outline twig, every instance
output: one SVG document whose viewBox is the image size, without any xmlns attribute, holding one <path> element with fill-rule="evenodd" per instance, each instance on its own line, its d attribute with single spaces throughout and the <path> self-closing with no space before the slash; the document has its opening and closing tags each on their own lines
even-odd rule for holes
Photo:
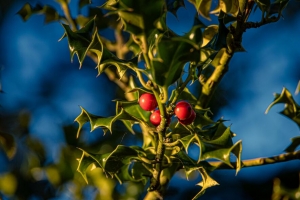
<svg viewBox="0 0 300 200">
<path fill-rule="evenodd" d="M 76 31 L 77 29 L 76 23 L 75 22 L 71 16 L 69 7 L 68 3 L 64 2 L 62 4 L 61 2 L 61 7 L 65 16 L 71 27 L 72 32 L 73 31 Z"/>
<path fill-rule="evenodd" d="M 268 157 L 258 158 L 246 160 L 242 161 L 242 168 L 258 166 L 266 165 L 270 164 L 283 162 L 300 159 L 300 150 L 294 152 L 284 153 L 279 155 Z M 231 163 L 233 167 L 231 167 L 228 165 L 222 162 L 214 161 L 216 162 L 209 162 L 210 165 L 215 167 L 218 169 L 235 169 L 236 165 L 236 162 L 231 162 Z"/>
</svg>

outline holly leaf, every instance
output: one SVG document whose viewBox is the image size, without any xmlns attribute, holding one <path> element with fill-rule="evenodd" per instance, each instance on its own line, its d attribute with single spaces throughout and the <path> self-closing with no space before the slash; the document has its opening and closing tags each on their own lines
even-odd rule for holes
<svg viewBox="0 0 300 200">
<path fill-rule="evenodd" d="M 91 127 L 91 131 L 95 130 L 97 128 L 102 128 L 104 132 L 105 133 L 109 130 L 111 134 L 112 132 L 112 127 L 113 123 L 117 120 L 134 120 L 134 118 L 133 118 L 122 109 L 121 110 L 117 115 L 108 117 L 105 117 L 94 115 L 90 113 L 89 113 L 81 107 L 81 113 L 75 120 L 77 123 L 78 121 L 79 126 L 77 134 L 77 139 L 83 126 L 86 122 L 89 122 Z"/>
<path fill-rule="evenodd" d="M 118 58 L 104 47 L 99 34 L 97 28 L 95 28 L 95 19 L 90 20 L 83 28 L 77 31 L 73 32 L 68 25 L 63 24 L 64 30 L 65 28 L 65 33 L 63 37 L 66 36 L 68 37 L 69 46 L 71 57 L 71 61 L 76 53 L 81 67 L 86 56 L 88 52 L 92 52 L 97 56 L 98 60 L 97 64 L 98 74 L 99 75 L 104 72 L 106 68 L 113 66 L 117 67 L 117 71 L 120 78 L 122 78 L 128 68 L 135 70 L 137 69 L 136 64 L 137 66 L 137 56 L 130 60 L 123 60 Z"/>
<path fill-rule="evenodd" d="M 199 144 L 201 143 L 200 140 L 199 136 L 196 134 L 192 135 L 190 135 L 183 137 L 180 139 L 179 140 L 182 144 L 186 152 L 187 153 L 188 153 L 188 149 L 191 143 L 195 141 Z M 201 154 L 200 152 L 199 155 L 199 159 L 200 161 Z M 201 149 L 200 150 L 201 152 Z"/>
<path fill-rule="evenodd" d="M 78 27 L 82 27 L 84 26 L 90 21 L 94 19 L 95 26 L 96 26 L 98 30 L 101 30 L 107 28 L 111 25 L 113 26 L 115 22 L 113 21 L 115 20 L 109 20 L 111 19 L 107 16 L 105 16 L 101 9 L 92 7 L 89 7 L 87 16 L 82 15 L 78 15 L 76 19 L 76 24 L 80 26 Z"/>
<path fill-rule="evenodd" d="M 27 3 L 16 13 L 19 14 L 21 16 L 24 21 L 26 21 L 34 14 L 44 14 L 45 16 L 45 23 L 49 23 L 51 22 L 60 20 L 60 17 L 57 11 L 52 7 L 48 5 L 43 6 L 39 4 L 36 4 L 36 6 L 32 6 L 28 3 Z"/>
<path fill-rule="evenodd" d="M 202 47 L 207 45 L 214 37 L 218 32 L 219 28 L 219 26 L 217 25 L 210 25 L 204 29 L 203 34 L 203 40 Z"/>
<path fill-rule="evenodd" d="M 242 164 L 241 160 L 242 144 L 240 140 L 233 145 L 229 147 L 225 148 L 211 148 L 206 144 L 201 143 L 202 147 L 201 145 L 202 148 L 206 148 L 204 153 L 202 155 L 201 159 L 205 160 L 210 159 L 217 159 L 223 162 L 229 166 L 233 168 L 235 167 L 231 165 L 230 156 L 232 152 L 236 157 L 236 173 L 238 173 L 240 171 Z"/>
<path fill-rule="evenodd" d="M 184 41 L 186 39 L 174 39 L 164 38 L 163 35 L 159 35 L 156 41 L 157 56 L 151 60 L 152 63 L 151 74 L 154 82 L 161 86 L 169 87 L 169 86 L 179 79 L 182 73 L 183 69 L 186 62 L 193 61 L 198 62 L 199 56 L 199 52 L 191 44 Z"/>
<path fill-rule="evenodd" d="M 283 151 L 288 152 L 294 152 L 296 148 L 300 145 L 300 137 L 295 137 L 290 140 L 292 141 L 291 144 Z"/>
<path fill-rule="evenodd" d="M 285 88 L 284 87 L 280 95 L 276 93 L 274 94 L 275 98 L 271 104 L 270 104 L 265 112 L 267 114 L 272 107 L 277 104 L 284 103 L 285 105 L 285 106 L 284 110 L 279 113 L 291 119 L 292 120 L 300 127 L 300 107 L 295 101 L 293 98 L 292 94 Z"/>
<path fill-rule="evenodd" d="M 79 164 L 77 168 L 77 170 L 82 176 L 88 185 L 87 175 L 86 177 L 87 170 L 90 165 L 95 163 L 95 160 L 86 153 L 83 151 L 82 150 L 82 155 L 80 159 L 79 160 L 78 158 Z"/>
<path fill-rule="evenodd" d="M 211 7 L 212 1 L 210 0 L 189 0 L 189 2 L 191 2 L 193 4 L 200 15 L 209 20 L 210 20 L 210 16 L 209 15 Z"/>
<path fill-rule="evenodd" d="M 191 93 L 187 87 L 185 87 L 181 93 L 180 93 L 178 97 L 178 101 L 180 100 L 184 100 L 190 102 L 192 104 L 196 104 L 197 100 L 197 98 Z M 170 102 L 173 98 L 174 99 L 178 92 L 177 90 L 173 90 L 170 97 Z"/>
<path fill-rule="evenodd" d="M 9 159 L 12 159 L 14 156 L 16 152 L 17 148 L 17 146 L 14 138 L 13 135 L 6 133 L 0 131 L 0 147 L 6 154 Z"/>
<path fill-rule="evenodd" d="M 207 112 L 202 113 L 202 112 L 196 110 L 196 117 L 193 124 L 194 124 L 195 127 L 201 130 L 206 126 L 216 123 L 212 120 L 211 120 L 207 113 Z"/>
<path fill-rule="evenodd" d="M 202 187 L 201 190 L 193 199 L 199 198 L 202 194 L 203 195 L 206 189 L 213 186 L 219 185 L 216 181 L 211 178 L 207 172 L 207 170 L 211 171 L 212 168 L 211 168 L 207 162 L 203 161 L 199 163 L 198 163 L 189 157 L 185 152 L 181 151 L 179 153 L 175 155 L 175 158 L 179 160 L 179 161 L 182 165 L 184 170 L 185 170 L 186 177 L 188 180 L 189 175 L 194 171 L 198 171 L 201 175 L 202 176 L 202 180 L 201 182 L 196 185 L 198 185 Z"/>
<path fill-rule="evenodd" d="M 224 13 L 229 14 L 230 14 L 235 17 L 237 16 L 239 9 L 239 0 L 221 0 L 219 1 L 220 11 L 221 9 Z"/>
<path fill-rule="evenodd" d="M 117 114 L 118 113 L 123 110 L 129 115 L 132 119 L 133 120 L 143 123 L 148 124 L 151 113 L 143 110 L 140 106 L 138 102 L 138 101 L 134 100 L 136 101 L 115 101 L 117 102 L 116 106 L 117 110 Z"/>
<path fill-rule="evenodd" d="M 117 14 L 120 18 L 120 19 L 124 26 L 124 30 L 129 32 L 135 36 L 135 41 L 140 47 L 143 52 L 146 53 L 148 52 L 148 47 L 147 40 L 153 32 L 154 32 L 159 28 L 158 26 L 162 24 L 161 21 L 165 18 L 162 18 L 163 13 L 165 12 L 163 8 L 165 5 L 165 1 L 163 0 L 150 1 L 144 0 L 137 1 L 133 0 L 110 0 L 103 4 L 102 8 L 110 10 L 109 14 Z"/>
<path fill-rule="evenodd" d="M 268 10 L 269 10 L 270 6 L 270 0 L 255 0 L 256 3 L 261 11 L 264 13 Z"/>
<path fill-rule="evenodd" d="M 136 160 L 140 161 L 139 156 L 146 156 L 145 152 L 141 148 L 133 146 L 129 147 L 121 145 L 118 145 L 115 150 L 110 153 L 100 154 L 95 154 L 89 153 L 81 149 L 83 152 L 81 159 L 79 161 L 79 165 L 77 170 L 81 173 L 87 182 L 86 173 L 87 168 L 88 169 L 89 165 L 94 164 L 98 167 L 103 168 L 104 172 L 109 174 L 113 177 L 114 176 L 120 181 L 120 185 L 124 181 L 132 180 L 139 181 L 145 181 L 140 177 L 136 176 L 136 178 L 131 175 L 128 171 L 129 170 L 129 166 L 132 162 L 132 161 Z M 137 165 L 135 169 L 140 168 L 141 170 L 141 166 Z M 145 172 L 145 169 L 141 171 Z"/>
<path fill-rule="evenodd" d="M 215 181 L 215 180 L 211 178 L 204 168 L 199 168 L 199 171 L 201 175 L 202 179 L 201 183 L 196 184 L 202 187 L 199 193 L 196 194 L 194 198 L 193 196 L 193 200 L 198 198 L 203 195 L 207 188 L 219 185 L 219 183 Z"/>
</svg>

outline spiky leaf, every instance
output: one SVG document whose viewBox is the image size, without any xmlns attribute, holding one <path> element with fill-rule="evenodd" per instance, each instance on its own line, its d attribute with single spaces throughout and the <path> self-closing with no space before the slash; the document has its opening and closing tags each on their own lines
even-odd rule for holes
<svg viewBox="0 0 300 200">
<path fill-rule="evenodd" d="M 292 94 L 285 88 L 284 87 L 281 93 L 282 94 L 275 94 L 275 98 L 271 104 L 268 107 L 265 113 L 269 113 L 268 112 L 271 108 L 272 107 L 277 104 L 284 103 L 285 105 L 285 106 L 284 110 L 279 113 L 291 119 L 292 120 L 300 127 L 300 107 L 295 101 L 293 98 Z"/>
</svg>

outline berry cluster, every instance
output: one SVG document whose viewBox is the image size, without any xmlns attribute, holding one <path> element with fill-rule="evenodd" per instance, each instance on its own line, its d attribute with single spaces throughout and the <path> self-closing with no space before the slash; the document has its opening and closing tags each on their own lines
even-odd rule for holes
<svg viewBox="0 0 300 200">
<path fill-rule="evenodd" d="M 145 93 L 140 96 L 139 100 L 139 104 L 142 109 L 146 111 L 153 111 L 151 115 L 150 116 L 150 121 L 154 126 L 158 126 L 159 125 L 161 121 L 161 117 L 160 112 L 159 110 L 155 110 L 158 105 L 156 99 L 154 95 L 149 93 Z M 195 119 L 196 118 L 196 114 L 189 103 L 184 101 L 181 101 L 176 104 L 174 113 L 177 117 L 179 122 L 184 125 L 188 125 L 192 123 Z M 170 124 L 170 117 L 168 117 L 167 122 L 167 124 Z"/>
</svg>

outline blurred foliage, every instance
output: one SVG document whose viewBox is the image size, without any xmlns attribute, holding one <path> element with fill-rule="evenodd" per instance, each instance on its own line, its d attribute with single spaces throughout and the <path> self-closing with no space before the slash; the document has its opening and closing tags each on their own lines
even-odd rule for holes
<svg viewBox="0 0 300 200">
<path fill-rule="evenodd" d="M 224 119 L 212 120 L 210 108 L 200 105 L 198 98 L 187 88 L 187 83 L 199 81 L 203 96 L 208 95 L 204 82 L 211 79 L 216 82 L 225 70 L 224 67 L 231 56 L 228 52 L 240 52 L 245 50 L 234 38 L 240 30 L 245 31 L 244 26 L 239 30 L 238 12 L 246 10 L 246 0 L 220 0 L 216 10 L 211 10 L 212 1 L 189 0 L 202 17 L 210 19 L 210 12 L 218 13 L 218 24 L 205 26 L 196 15 L 192 29 L 181 37 L 168 28 L 166 21 L 167 11 L 177 16 L 177 10 L 185 5 L 183 0 L 136 1 L 132 0 L 107 0 L 101 7 L 93 7 L 90 0 L 79 0 L 78 5 L 79 10 L 88 5 L 88 16 L 78 15 L 73 19 L 70 14 L 67 0 L 57 0 L 65 15 L 59 15 L 55 9 L 48 5 L 31 5 L 27 3 L 17 12 L 25 22 L 34 14 L 44 14 L 46 23 L 57 21 L 62 23 L 65 32 L 61 39 L 67 37 L 71 58 L 76 54 L 81 66 L 87 56 L 95 59 L 99 75 L 110 70 L 122 81 L 132 74 L 136 76 L 129 85 L 129 90 L 123 91 L 132 94 L 132 100 L 116 100 L 115 116 L 100 116 L 90 113 L 81 107 L 81 112 L 75 120 L 79 125 L 78 130 L 72 125 L 62 127 L 66 142 L 60 150 L 56 161 L 47 160 L 47 151 L 41 142 L 31 136 L 29 129 L 30 121 L 30 113 L 24 112 L 10 118 L 6 116 L 0 119 L 0 151 L 6 162 L 3 166 L 5 170 L 0 175 L 0 190 L 5 196 L 15 199 L 26 199 L 36 196 L 46 199 L 67 195 L 74 199 L 137 199 L 146 192 L 144 187 L 148 186 L 148 192 L 166 190 L 169 180 L 182 168 L 187 178 L 197 171 L 203 179 L 197 185 L 201 187 L 194 198 L 200 197 L 208 188 L 219 184 L 209 174 L 219 167 L 210 163 L 211 160 L 219 160 L 220 165 L 224 164 L 239 171 L 242 167 L 241 155 L 242 147 L 241 141 L 233 142 L 234 133 L 224 123 Z M 138 97 L 145 92 L 150 92 L 155 94 L 164 121 L 174 113 L 174 104 L 180 100 L 189 101 L 196 113 L 196 118 L 192 124 L 184 125 L 174 118 L 169 126 L 163 122 L 156 128 L 149 121 L 150 112 L 143 111 L 138 105 Z M 277 103 L 285 103 L 285 108 L 281 113 L 300 125 L 299 105 L 295 103 L 290 93 L 285 88 L 281 94 L 276 94 L 274 101 L 267 110 Z M 256 4 L 262 13 L 262 22 L 267 23 L 276 15 L 280 16 L 288 1 L 257 1 Z M 90 123 L 90 130 L 102 129 L 104 137 L 88 145 L 83 138 L 86 130 L 85 123 Z M 126 146 L 119 143 L 126 133 L 135 138 L 134 145 Z M 110 40 L 98 31 L 105 29 L 115 29 L 115 40 Z M 193 144 L 199 147 L 199 154 L 196 159 L 192 158 L 188 151 Z M 299 137 L 295 137 L 286 151 L 294 151 L 299 144 Z M 286 190 L 276 184 L 274 192 L 286 195 Z M 176 85 L 169 98 L 168 87 Z M 147 136 L 152 142 L 148 144 L 136 145 L 146 141 Z M 6 120 L 12 120 L 13 124 L 6 125 Z M 124 40 L 120 46 L 118 36 Z M 288 193 L 296 196 L 298 191 Z M 189 72 L 183 72 L 186 65 Z M 185 73 L 189 76 L 183 80 Z M 236 162 L 232 162 L 233 154 Z M 140 124 L 140 129 L 134 126 Z M 219 70 L 219 74 L 213 73 Z"/>
</svg>

